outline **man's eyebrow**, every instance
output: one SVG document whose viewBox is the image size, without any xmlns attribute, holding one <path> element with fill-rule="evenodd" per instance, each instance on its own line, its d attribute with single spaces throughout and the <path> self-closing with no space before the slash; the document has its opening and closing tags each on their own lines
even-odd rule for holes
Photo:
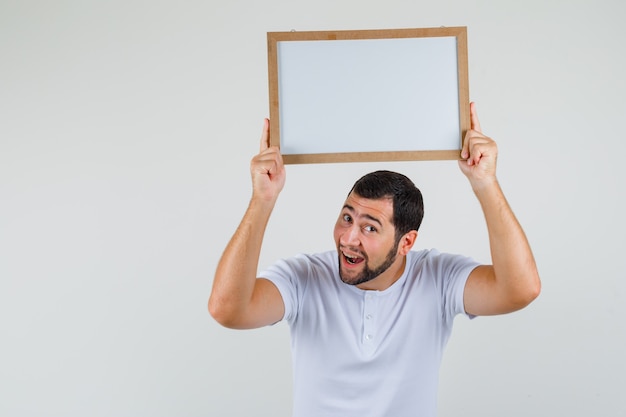
<svg viewBox="0 0 626 417">
<path fill-rule="evenodd" d="M 378 223 L 381 228 L 383 226 L 381 221 L 377 218 L 368 214 L 363 214 L 362 216 L 374 222 Z M 352 212 L 353 214 L 355 211 L 355 209 L 351 206 L 348 204 L 344 204 L 343 209 L 347 209 L 347 210 Z"/>
</svg>

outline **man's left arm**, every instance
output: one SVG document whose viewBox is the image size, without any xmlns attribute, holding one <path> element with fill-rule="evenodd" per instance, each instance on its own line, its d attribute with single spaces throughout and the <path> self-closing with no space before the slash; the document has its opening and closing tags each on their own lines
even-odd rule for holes
<svg viewBox="0 0 626 417">
<path fill-rule="evenodd" d="M 466 135 L 461 157 L 468 159 L 459 161 L 460 169 L 468 178 L 475 194 L 481 205 L 487 225 L 492 261 L 492 265 L 482 265 L 472 271 L 466 283 L 464 294 L 464 302 L 466 313 L 473 315 L 492 315 L 508 313 L 525 307 L 537 297 L 540 291 L 541 285 L 535 261 L 529 244 L 524 232 L 504 196 L 496 177 L 497 146 L 493 140 L 482 134 L 474 103 L 470 105 L 471 119 L 471 128 Z"/>
</svg>

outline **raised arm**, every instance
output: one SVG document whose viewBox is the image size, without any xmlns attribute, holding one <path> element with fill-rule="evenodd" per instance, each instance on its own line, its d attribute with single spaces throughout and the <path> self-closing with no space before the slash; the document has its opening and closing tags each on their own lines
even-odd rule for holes
<svg viewBox="0 0 626 417">
<path fill-rule="evenodd" d="M 532 252 L 524 232 L 517 220 L 504 196 L 496 177 L 497 146 L 493 140 L 482 134 L 475 104 L 471 102 L 471 130 L 467 132 L 461 156 L 467 159 L 459 161 L 460 170 L 468 177 L 473 190 L 481 205 L 486 221 L 489 237 L 492 265 L 479 266 L 471 273 L 466 285 L 464 295 L 465 311 L 474 315 L 493 315 L 511 312 L 525 307 L 538 296 L 541 286 L 537 269 Z"/>
<path fill-rule="evenodd" d="M 209 312 L 219 323 L 227 327 L 240 329 L 261 327 L 279 321 L 284 313 L 284 305 L 278 289 L 270 281 L 256 277 L 260 252 L 266 226 L 285 181 L 285 171 L 281 155 L 277 147 L 269 147 L 269 120 L 265 119 L 261 138 L 260 153 L 253 158 L 250 165 L 253 187 L 253 192 L 249 205 L 239 226 L 227 246 L 218 264 L 209 301 Z"/>
</svg>

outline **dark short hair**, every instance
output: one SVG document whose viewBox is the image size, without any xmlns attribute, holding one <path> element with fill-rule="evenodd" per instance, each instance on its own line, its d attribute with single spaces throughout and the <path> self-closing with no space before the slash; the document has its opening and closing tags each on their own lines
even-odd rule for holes
<svg viewBox="0 0 626 417">
<path fill-rule="evenodd" d="M 410 179 L 404 175 L 394 172 L 382 170 L 369 173 L 357 180 L 350 192 L 364 198 L 377 200 L 378 199 L 388 198 L 392 200 L 393 210 L 393 217 L 392 221 L 395 227 L 397 241 L 405 234 L 412 230 L 418 230 L 421 224 L 424 213 L 423 199 L 420 191 Z"/>
</svg>

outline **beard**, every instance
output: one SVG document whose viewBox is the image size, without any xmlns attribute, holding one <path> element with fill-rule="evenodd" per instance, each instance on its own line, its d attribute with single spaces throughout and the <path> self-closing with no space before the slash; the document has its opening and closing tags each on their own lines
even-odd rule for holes
<svg viewBox="0 0 626 417">
<path fill-rule="evenodd" d="M 363 270 L 357 275 L 353 277 L 349 277 L 343 274 L 341 266 L 343 256 L 340 250 L 338 250 L 339 264 L 339 274 L 342 281 L 347 284 L 356 286 L 357 285 L 365 283 L 374 279 L 386 271 L 395 261 L 397 257 L 397 250 L 399 243 L 399 241 L 394 244 L 392 249 L 388 252 L 384 261 L 378 267 L 371 269 L 368 264 L 369 258 L 364 254 Z"/>
</svg>

